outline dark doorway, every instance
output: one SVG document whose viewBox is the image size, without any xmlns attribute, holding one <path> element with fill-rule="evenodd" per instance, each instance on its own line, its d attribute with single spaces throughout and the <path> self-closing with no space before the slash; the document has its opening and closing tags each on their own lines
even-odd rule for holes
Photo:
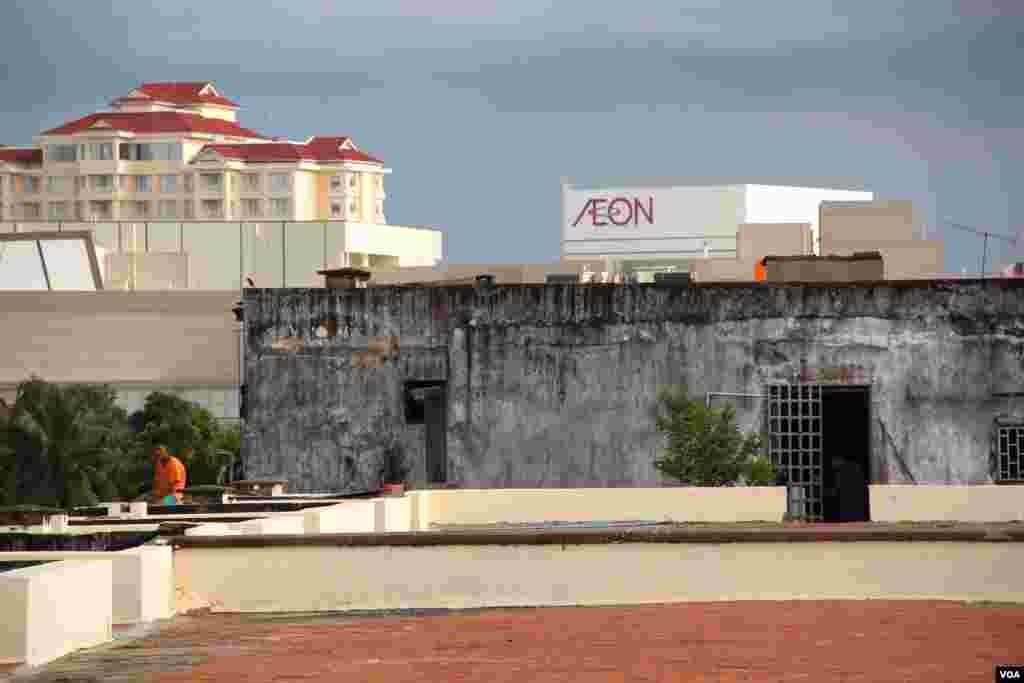
<svg viewBox="0 0 1024 683">
<path fill-rule="evenodd" d="M 868 486 L 870 478 L 870 388 L 866 386 L 839 385 L 835 386 L 824 385 L 821 392 L 822 408 L 822 436 L 823 518 L 825 522 L 851 522 L 868 521 L 870 517 Z"/>
<path fill-rule="evenodd" d="M 427 482 L 432 483 L 447 483 L 447 394 L 445 381 L 414 381 L 406 383 L 405 399 L 406 421 L 409 425 L 424 424 L 425 453 Z"/>
</svg>

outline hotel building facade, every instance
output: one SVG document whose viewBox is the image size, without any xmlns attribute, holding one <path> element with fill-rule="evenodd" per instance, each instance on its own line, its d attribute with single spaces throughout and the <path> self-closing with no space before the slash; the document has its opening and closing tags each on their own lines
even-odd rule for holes
<svg viewBox="0 0 1024 683">
<path fill-rule="evenodd" d="M 274 139 L 239 125 L 237 104 L 225 98 L 211 82 L 142 84 L 112 101 L 110 111 L 94 113 L 37 134 L 31 147 L 0 147 L 0 317 L 5 323 L 5 354 L 0 354 L 0 398 L 11 404 L 18 383 L 33 375 L 59 383 L 99 382 L 113 385 L 127 409 L 136 410 L 151 390 L 172 391 L 210 408 L 219 419 L 239 417 L 241 376 L 240 327 L 231 311 L 244 287 L 323 287 L 318 270 L 348 266 L 374 268 L 431 267 L 442 258 L 443 233 L 437 229 L 388 224 L 385 215 L 385 177 L 390 173 L 381 160 L 358 148 L 349 136 L 313 136 L 301 142 Z"/>
</svg>

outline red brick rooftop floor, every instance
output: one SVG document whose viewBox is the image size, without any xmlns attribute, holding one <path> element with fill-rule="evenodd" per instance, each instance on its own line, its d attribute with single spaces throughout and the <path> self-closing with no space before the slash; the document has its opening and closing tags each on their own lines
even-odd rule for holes
<svg viewBox="0 0 1024 683">
<path fill-rule="evenodd" d="M 178 617 L 144 636 L 71 655 L 16 680 L 37 683 L 63 681 L 245 682 L 346 681 L 484 681 L 492 683 L 507 681 L 871 681 L 993 681 L 995 664 L 1024 663 L 1024 606 L 927 601 L 793 601 L 693 603 L 627 607 L 589 607 L 502 609 L 451 613 L 356 616 L 324 615 L 215 615 Z"/>
</svg>

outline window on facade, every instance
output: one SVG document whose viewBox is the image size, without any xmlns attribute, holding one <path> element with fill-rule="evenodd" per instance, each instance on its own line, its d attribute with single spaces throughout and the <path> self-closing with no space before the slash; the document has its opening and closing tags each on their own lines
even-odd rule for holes
<svg viewBox="0 0 1024 683">
<path fill-rule="evenodd" d="M 24 176 L 24 192 L 28 194 L 34 194 L 40 192 L 40 178 L 36 176 Z"/>
<path fill-rule="evenodd" d="M 135 188 L 137 192 L 152 192 L 151 177 L 149 176 L 136 176 L 135 181 Z"/>
<path fill-rule="evenodd" d="M 223 202 L 220 200 L 202 200 L 202 213 L 204 218 L 223 218 Z"/>
<path fill-rule="evenodd" d="M 93 175 L 91 177 L 93 190 L 99 192 L 108 192 L 112 191 L 114 184 L 113 175 Z"/>
<path fill-rule="evenodd" d="M 158 203 L 158 208 L 159 218 L 164 219 L 172 219 L 177 218 L 177 202 L 172 200 L 163 200 Z"/>
<path fill-rule="evenodd" d="M 41 208 L 39 203 L 24 203 L 22 212 L 25 219 L 41 219 Z"/>
<path fill-rule="evenodd" d="M 65 202 L 52 202 L 48 204 L 49 214 L 49 220 L 64 220 L 68 218 L 67 205 Z"/>
<path fill-rule="evenodd" d="M 133 213 L 135 217 L 140 218 L 147 218 L 149 215 L 149 202 L 141 201 L 133 202 Z"/>
<path fill-rule="evenodd" d="M 187 200 L 183 202 L 183 215 L 185 219 L 194 219 L 194 204 L 192 200 Z"/>
<path fill-rule="evenodd" d="M 181 161 L 183 158 L 183 149 L 181 143 L 167 143 L 161 146 L 159 160 L 176 161 Z"/>
<path fill-rule="evenodd" d="M 49 161 L 54 162 L 73 162 L 77 160 L 77 149 L 76 145 L 51 145 L 49 148 Z"/>
<path fill-rule="evenodd" d="M 92 143 L 81 145 L 80 148 L 81 160 L 94 161 L 113 160 L 113 155 L 114 147 L 113 143 Z"/>
<path fill-rule="evenodd" d="M 343 214 L 343 204 L 336 202 L 332 202 L 330 206 L 330 215 L 333 217 L 341 217 Z"/>
<path fill-rule="evenodd" d="M 200 174 L 200 180 L 202 189 L 207 192 L 221 192 L 223 185 L 223 181 L 222 174 L 218 173 L 214 173 L 210 174 Z"/>
<path fill-rule="evenodd" d="M 126 161 L 182 161 L 182 145 L 178 143 L 133 143 L 120 145 L 119 158 Z"/>
<path fill-rule="evenodd" d="M 49 176 L 47 180 L 47 191 L 52 194 L 64 194 L 67 190 L 68 182 L 68 178 L 64 176 Z"/>
<path fill-rule="evenodd" d="M 289 174 L 270 174 L 270 191 L 275 194 L 286 193 L 290 192 L 290 178 Z"/>
<path fill-rule="evenodd" d="M 258 199 L 243 199 L 242 202 L 243 215 L 247 218 L 256 218 L 261 217 L 262 213 L 261 201 Z"/>
<path fill-rule="evenodd" d="M 109 201 L 91 201 L 89 204 L 89 211 L 92 218 L 105 219 L 111 218 L 113 213 L 113 202 Z"/>
<path fill-rule="evenodd" d="M 340 174 L 336 174 L 330 177 L 330 192 L 340 192 L 343 188 L 342 178 Z"/>
<path fill-rule="evenodd" d="M 290 218 L 290 199 L 271 199 L 271 215 L 275 218 Z"/>
<path fill-rule="evenodd" d="M 178 176 L 174 175 L 161 175 L 159 178 L 159 188 L 161 193 L 173 193 L 177 192 L 178 186 Z"/>
<path fill-rule="evenodd" d="M 244 190 L 251 192 L 259 192 L 261 188 L 260 178 L 260 174 L 256 173 L 244 173 L 243 178 Z"/>
</svg>

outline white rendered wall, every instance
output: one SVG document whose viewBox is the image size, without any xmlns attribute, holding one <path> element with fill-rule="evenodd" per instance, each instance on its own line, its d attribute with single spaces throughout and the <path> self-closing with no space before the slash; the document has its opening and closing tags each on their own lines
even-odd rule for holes
<svg viewBox="0 0 1024 683">
<path fill-rule="evenodd" d="M 77 649 L 92 647 L 112 639 L 112 562 L 102 560 L 72 560 L 52 562 L 0 574 L 0 613 L 3 626 L 0 630 L 0 662 L 24 664 L 34 666 L 53 660 Z"/>
</svg>

